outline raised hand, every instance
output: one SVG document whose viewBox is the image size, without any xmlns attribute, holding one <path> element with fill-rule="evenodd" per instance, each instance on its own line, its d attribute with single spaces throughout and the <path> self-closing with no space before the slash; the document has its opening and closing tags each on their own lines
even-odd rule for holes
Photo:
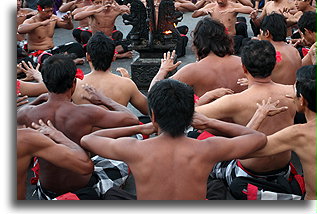
<svg viewBox="0 0 317 214">
<path fill-rule="evenodd" d="M 86 91 L 88 95 L 81 95 L 83 99 L 85 99 L 92 103 L 96 105 L 101 105 L 103 104 L 102 99 L 102 97 L 106 97 L 103 95 L 94 88 L 95 87 L 90 86 L 86 83 L 85 85 L 82 85 L 82 88 Z"/>
<path fill-rule="evenodd" d="M 18 64 L 19 69 L 26 74 L 26 77 L 22 80 L 26 81 L 30 81 L 35 80 L 39 82 L 42 82 L 42 76 L 40 72 L 39 71 L 40 64 L 38 63 L 35 69 L 30 61 L 29 60 L 27 64 L 25 61 L 22 61 L 22 64 Z"/>
<path fill-rule="evenodd" d="M 172 71 L 178 67 L 181 63 L 181 61 L 179 61 L 174 64 L 175 55 L 175 50 L 173 50 L 172 54 L 169 50 L 168 52 L 163 54 L 163 59 L 161 59 L 161 63 L 160 70 L 163 71 L 169 72 Z"/>
<path fill-rule="evenodd" d="M 258 15 L 258 9 L 253 10 L 250 14 L 250 18 L 252 19 L 256 19 Z"/>
<path fill-rule="evenodd" d="M 200 113 L 195 112 L 193 116 L 192 124 L 191 125 L 195 128 L 199 130 L 204 130 L 208 128 L 208 121 L 212 120 L 211 119 Z"/>
<path fill-rule="evenodd" d="M 265 115 L 269 116 L 273 116 L 282 112 L 286 111 L 288 108 L 287 106 L 279 107 L 276 106 L 279 104 L 279 100 L 276 101 L 272 103 L 271 101 L 271 97 L 269 97 L 267 101 L 267 102 L 264 100 L 262 100 L 262 104 L 257 103 L 258 109 L 258 110 L 263 112 Z"/>
<path fill-rule="evenodd" d="M 149 123 L 142 125 L 141 134 L 146 135 L 150 135 L 154 133 L 157 133 L 158 130 L 157 129 L 153 124 L 151 121 L 150 123 Z"/>
<path fill-rule="evenodd" d="M 240 78 L 242 79 L 238 79 L 237 84 L 241 86 L 248 86 L 248 79 L 246 78 Z"/>
<path fill-rule="evenodd" d="M 27 101 L 28 96 L 24 95 L 26 96 L 21 96 L 21 93 L 18 93 L 17 96 L 17 101 L 16 99 L 17 104 L 17 107 L 19 107 L 23 105 L 28 103 L 28 99 Z"/>
<path fill-rule="evenodd" d="M 119 66 L 116 70 L 118 73 L 119 71 L 122 77 L 130 78 L 130 76 L 127 70 L 127 69 L 120 67 Z"/>
<path fill-rule="evenodd" d="M 45 135 L 58 142 L 58 141 L 62 136 L 63 135 L 60 131 L 55 128 L 50 120 L 47 121 L 47 124 L 46 124 L 40 119 L 38 124 L 34 122 L 31 123 L 32 127 L 40 132 Z"/>
</svg>

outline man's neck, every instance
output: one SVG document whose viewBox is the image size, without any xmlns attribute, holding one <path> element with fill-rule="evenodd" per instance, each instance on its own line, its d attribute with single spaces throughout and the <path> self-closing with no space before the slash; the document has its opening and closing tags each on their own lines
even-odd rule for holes
<svg viewBox="0 0 317 214">
<path fill-rule="evenodd" d="M 311 111 L 311 110 L 306 107 L 305 111 L 305 115 L 307 122 L 316 122 L 316 112 Z"/>
<path fill-rule="evenodd" d="M 272 81 L 270 76 L 265 78 L 255 78 L 250 75 L 250 74 L 247 76 L 248 80 L 248 84 L 249 88 L 252 86 L 256 85 L 271 84 L 274 82 Z"/>
<path fill-rule="evenodd" d="M 47 101 L 54 101 L 52 102 L 61 101 L 71 101 L 71 95 L 72 97 L 71 90 L 66 91 L 68 92 L 60 93 L 60 94 L 49 92 L 49 100 Z"/>
</svg>

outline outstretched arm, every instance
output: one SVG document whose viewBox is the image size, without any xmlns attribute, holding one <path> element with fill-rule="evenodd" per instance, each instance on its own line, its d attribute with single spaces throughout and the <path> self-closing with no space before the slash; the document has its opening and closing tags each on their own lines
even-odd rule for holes
<svg viewBox="0 0 317 214">
<path fill-rule="evenodd" d="M 203 141 L 213 143 L 209 146 L 212 151 L 216 150 L 218 151 L 215 157 L 218 161 L 225 160 L 230 160 L 243 157 L 250 153 L 255 151 L 264 147 L 267 141 L 266 136 L 262 133 L 256 131 L 240 125 L 221 121 L 215 119 L 211 119 L 201 114 L 195 113 L 192 125 L 196 128 L 202 130 L 208 129 L 212 129 L 222 133 L 226 133 L 229 138 L 219 137 L 214 137 L 208 138 Z"/>
<path fill-rule="evenodd" d="M 154 127 L 152 123 L 147 123 L 149 124 L 118 128 L 100 130 L 92 133 L 81 138 L 81 143 L 80 143 L 82 147 L 98 155 L 112 159 L 118 160 L 122 160 L 128 162 L 131 160 L 135 160 L 137 151 L 138 140 L 134 138 L 121 138 L 119 137 L 129 136 L 140 133 L 145 134 L 151 134 L 157 131 Z"/>
</svg>

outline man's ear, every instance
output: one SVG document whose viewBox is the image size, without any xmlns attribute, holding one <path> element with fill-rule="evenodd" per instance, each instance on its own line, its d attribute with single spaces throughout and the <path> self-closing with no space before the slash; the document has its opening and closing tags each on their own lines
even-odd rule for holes
<svg viewBox="0 0 317 214">
<path fill-rule="evenodd" d="M 267 38 L 269 38 L 271 35 L 269 31 L 267 30 L 262 34 Z"/>
<path fill-rule="evenodd" d="M 87 53 L 86 52 L 86 57 L 87 61 L 91 61 L 91 58 L 89 54 Z"/>
<path fill-rule="evenodd" d="M 312 31 L 306 28 L 304 28 L 305 32 L 305 34 L 310 33 L 308 34 L 312 33 Z M 304 32 L 303 31 L 303 33 L 304 33 Z"/>
<path fill-rule="evenodd" d="M 156 122 L 156 118 L 152 109 L 151 110 L 151 119 L 152 123 L 155 123 Z"/>
</svg>

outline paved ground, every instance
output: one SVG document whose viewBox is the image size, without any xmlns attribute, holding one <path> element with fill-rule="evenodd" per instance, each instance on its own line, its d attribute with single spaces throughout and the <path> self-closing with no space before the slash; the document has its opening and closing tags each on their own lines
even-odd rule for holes
<svg viewBox="0 0 317 214">
<path fill-rule="evenodd" d="M 200 18 L 193 19 L 191 16 L 191 13 L 185 13 L 183 20 L 179 25 L 187 25 L 189 28 L 189 32 L 187 35 L 189 38 L 189 40 L 186 51 L 186 55 L 183 57 L 177 59 L 183 62 L 182 63 L 179 68 L 187 64 L 195 61 L 196 59 L 191 49 L 192 41 L 190 36 L 190 32 L 195 28 L 196 24 L 200 19 Z M 72 36 L 71 31 L 63 29 L 56 29 L 54 37 L 54 41 L 55 45 L 60 45 L 71 41 L 75 41 Z M 119 59 L 112 63 L 112 72 L 115 72 L 116 67 L 121 67 L 126 68 L 131 75 L 131 68 L 130 66 L 133 59 Z M 132 27 L 124 25 L 121 17 L 117 17 L 116 24 L 118 30 L 120 30 L 124 35 L 124 39 Z M 27 187 L 27 200 L 37 200 L 36 194 L 32 196 L 35 186 L 29 185 Z M 128 179 L 127 186 L 124 188 L 127 190 L 134 193 L 135 189 L 133 179 L 133 177 Z M 90 72 L 90 69 L 88 63 L 83 64 L 85 65 L 79 65 L 78 68 L 81 68 L 84 72 L 86 74 Z M 134 108 L 130 105 L 128 106 L 136 115 L 141 116 L 140 112 Z M 248 29 L 249 36 L 253 36 L 250 25 L 248 24 Z M 300 165 L 298 160 L 295 156 L 296 162 L 296 167 Z M 249 19 L 248 15 L 240 15 L 246 17 L 247 21 L 249 24 Z M 133 58 L 137 57 L 138 53 L 134 51 Z M 32 175 L 30 171 L 28 181 L 29 184 L 29 179 Z M 77 22 L 74 22 L 77 28 Z"/>
</svg>

